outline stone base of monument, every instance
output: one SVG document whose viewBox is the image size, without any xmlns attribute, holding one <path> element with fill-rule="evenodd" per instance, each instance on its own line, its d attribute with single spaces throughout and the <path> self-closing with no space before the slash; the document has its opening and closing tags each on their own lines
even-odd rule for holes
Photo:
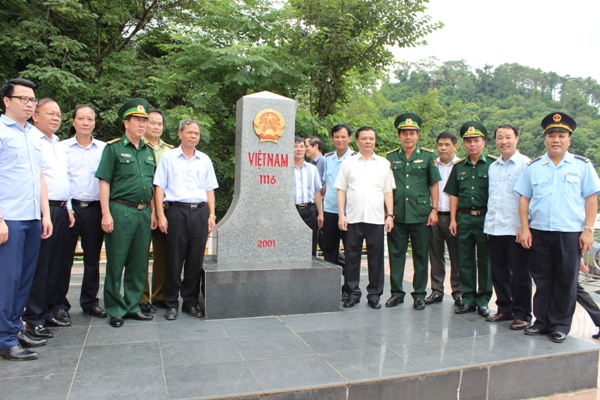
<svg viewBox="0 0 600 400">
<path fill-rule="evenodd" d="M 216 263 L 213 259 L 207 258 L 203 267 L 205 274 L 205 316 L 207 320 L 283 315 L 340 312 L 341 267 L 316 258 L 311 261 L 291 262 L 243 263 Z"/>
</svg>

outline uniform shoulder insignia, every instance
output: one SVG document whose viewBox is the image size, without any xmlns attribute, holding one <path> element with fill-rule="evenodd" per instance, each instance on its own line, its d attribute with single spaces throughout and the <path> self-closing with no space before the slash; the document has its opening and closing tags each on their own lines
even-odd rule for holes
<svg viewBox="0 0 600 400">
<path fill-rule="evenodd" d="M 327 153 L 323 156 L 327 157 L 332 155 L 336 152 L 333 151 L 328 153 Z"/>
<path fill-rule="evenodd" d="M 530 165 L 535 162 L 543 158 L 541 157 L 543 156 L 539 156 L 539 157 L 533 159 L 528 162 L 527 165 Z"/>
<path fill-rule="evenodd" d="M 466 158 L 462 158 L 454 162 L 454 165 L 458 164 L 466 160 Z"/>
<path fill-rule="evenodd" d="M 166 143 L 164 143 L 165 147 L 169 148 L 170 149 L 174 149 L 174 146 L 170 144 Z"/>
<path fill-rule="evenodd" d="M 353 151 L 351 155 L 352 156 L 356 155 L 357 154 L 359 153 L 355 151 Z"/>
<path fill-rule="evenodd" d="M 591 162 L 592 161 L 588 158 L 580 155 L 574 155 L 574 157 L 583 161 L 587 163 Z"/>
<path fill-rule="evenodd" d="M 394 149 L 390 151 L 387 152 L 387 154 L 391 154 L 396 152 L 400 149 L 399 148 L 395 148 L 397 149 Z"/>
<path fill-rule="evenodd" d="M 153 150 L 156 150 L 153 144 L 149 142 L 145 142 L 145 144 Z"/>
<path fill-rule="evenodd" d="M 434 153 L 434 150 L 432 149 L 421 147 L 421 151 L 422 150 L 429 153 Z"/>
<path fill-rule="evenodd" d="M 106 143 L 110 145 L 116 143 L 121 140 L 121 137 L 117 138 L 115 138 L 108 141 Z"/>
<path fill-rule="evenodd" d="M 498 160 L 498 156 L 493 155 L 489 154 L 487 155 L 488 157 L 489 158 L 493 160 Z"/>
</svg>

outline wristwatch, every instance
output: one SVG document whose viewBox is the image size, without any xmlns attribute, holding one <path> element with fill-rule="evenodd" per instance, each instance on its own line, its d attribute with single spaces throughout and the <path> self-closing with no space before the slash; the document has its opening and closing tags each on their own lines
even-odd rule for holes
<svg viewBox="0 0 600 400">
<path fill-rule="evenodd" d="M 592 235 L 595 231 L 595 230 L 594 226 L 584 226 L 584 229 L 589 229 L 587 230 L 591 231 Z M 1 222 L 1 218 L 0 216 L 0 220 Z"/>
<path fill-rule="evenodd" d="M 390 217 L 394 220 L 395 219 L 395 215 L 393 214 L 387 214 L 387 217 L 385 218 Z"/>
</svg>

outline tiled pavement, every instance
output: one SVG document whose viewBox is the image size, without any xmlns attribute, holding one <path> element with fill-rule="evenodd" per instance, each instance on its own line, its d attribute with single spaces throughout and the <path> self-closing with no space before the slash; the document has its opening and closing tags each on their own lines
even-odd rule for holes
<svg viewBox="0 0 600 400">
<path fill-rule="evenodd" d="M 338 313 L 213 321 L 202 321 L 181 313 L 177 321 L 166 321 L 160 309 L 153 322 L 126 320 L 124 327 L 117 329 L 110 327 L 107 319 L 91 318 L 75 308 L 71 311 L 73 327 L 53 329 L 55 336 L 46 347 L 39 348 L 40 360 L 28 362 L 0 362 L 0 398 L 85 399 L 164 399 L 209 398 L 225 396 L 246 396 L 253 399 L 265 394 L 330 386 L 332 398 L 337 398 L 339 386 L 351 382 L 363 382 L 403 375 L 415 375 L 505 361 L 570 352 L 582 352 L 599 349 L 590 336 L 595 330 L 588 318 L 578 310 L 572 335 L 561 345 L 554 344 L 545 337 L 529 337 L 509 329 L 510 322 L 489 323 L 477 315 L 458 316 L 454 314 L 452 299 L 447 295 L 445 301 L 420 311 L 413 310 L 411 301 L 392 309 L 371 310 L 364 301 L 354 308 Z M 71 297 L 76 299 L 81 276 L 73 275 Z M 570 388 L 558 385 L 557 390 L 564 393 Z"/>
</svg>

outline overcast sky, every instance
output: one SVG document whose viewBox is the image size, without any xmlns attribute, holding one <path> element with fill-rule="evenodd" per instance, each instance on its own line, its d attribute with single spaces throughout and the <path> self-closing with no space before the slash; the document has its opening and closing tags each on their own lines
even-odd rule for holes
<svg viewBox="0 0 600 400">
<path fill-rule="evenodd" d="M 414 61 L 432 56 L 444 61 L 464 59 L 472 68 L 480 68 L 488 64 L 497 66 L 503 63 L 516 63 L 549 72 L 553 71 L 562 76 L 567 75 L 574 77 L 591 77 L 600 83 L 600 0 L 506 0 L 502 1 L 480 0 L 430 0 L 427 14 L 431 16 L 433 21 L 441 21 L 445 26 L 427 37 L 428 45 L 415 48 L 393 50 L 398 60 Z"/>
</svg>

